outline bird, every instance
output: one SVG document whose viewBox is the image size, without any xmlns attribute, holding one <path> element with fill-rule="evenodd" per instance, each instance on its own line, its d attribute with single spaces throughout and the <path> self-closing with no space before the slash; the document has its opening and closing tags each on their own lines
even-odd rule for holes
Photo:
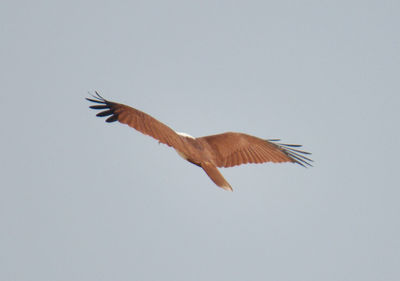
<svg viewBox="0 0 400 281">
<path fill-rule="evenodd" d="M 305 156 L 312 153 L 297 149 L 303 145 L 279 143 L 280 139 L 264 139 L 243 133 L 235 132 L 227 132 L 219 134 L 205 136 L 196 138 L 186 133 L 178 132 L 146 113 L 127 105 L 110 101 L 105 99 L 96 91 L 94 96 L 85 99 L 95 104 L 88 107 L 95 110 L 102 110 L 95 116 L 102 117 L 108 117 L 105 121 L 109 123 L 118 121 L 131 127 L 144 134 L 152 137 L 162 143 L 175 149 L 180 156 L 191 163 L 202 168 L 212 181 L 219 187 L 228 191 L 233 191 L 231 186 L 218 169 L 220 167 L 231 167 L 248 163 L 260 163 L 271 162 L 275 163 L 288 162 L 298 164 L 304 167 L 311 167 L 313 160 Z"/>
</svg>

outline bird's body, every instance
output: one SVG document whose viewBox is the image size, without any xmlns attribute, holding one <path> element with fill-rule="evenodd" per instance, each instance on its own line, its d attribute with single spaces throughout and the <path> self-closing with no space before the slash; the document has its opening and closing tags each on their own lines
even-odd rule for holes
<svg viewBox="0 0 400 281">
<path fill-rule="evenodd" d="M 158 141 L 174 148 L 181 157 L 190 162 L 202 168 L 216 185 L 227 190 L 232 190 L 231 186 L 225 179 L 216 167 L 230 167 L 242 164 L 250 163 L 281 162 L 290 162 L 299 164 L 303 166 L 310 166 L 311 159 L 304 156 L 304 154 L 311 154 L 294 148 L 301 145 L 292 145 L 275 143 L 279 140 L 266 140 L 242 133 L 229 132 L 221 134 L 207 136 L 196 138 L 185 133 L 176 132 L 169 127 L 147 114 L 131 107 L 121 104 L 108 101 L 103 98 L 96 92 L 96 99 L 86 99 L 92 102 L 100 104 L 91 106 L 89 108 L 105 110 L 97 114 L 98 117 L 109 116 L 106 120 L 108 122 L 118 121 L 158 140 Z"/>
</svg>

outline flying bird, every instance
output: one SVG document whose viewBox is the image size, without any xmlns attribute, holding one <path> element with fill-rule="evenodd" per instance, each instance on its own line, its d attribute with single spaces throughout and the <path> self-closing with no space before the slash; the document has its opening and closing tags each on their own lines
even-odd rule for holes
<svg viewBox="0 0 400 281">
<path fill-rule="evenodd" d="M 305 167 L 311 165 L 312 160 L 304 156 L 312 153 L 295 149 L 302 146 L 300 145 L 278 143 L 279 139 L 263 139 L 243 133 L 229 132 L 201 137 L 196 138 L 185 133 L 177 132 L 148 114 L 126 105 L 106 100 L 96 91 L 96 96 L 85 99 L 96 104 L 91 106 L 90 109 L 101 110 L 96 116 L 101 117 L 110 116 L 104 121 L 109 122 L 118 121 L 131 127 L 146 135 L 150 136 L 162 143 L 174 148 L 181 157 L 197 166 L 201 167 L 216 185 L 226 190 L 233 191 L 231 186 L 222 175 L 216 167 L 232 167 L 238 165 L 249 163 L 260 163 L 271 162 L 275 163 L 286 162 L 290 162 L 298 164 Z"/>
</svg>

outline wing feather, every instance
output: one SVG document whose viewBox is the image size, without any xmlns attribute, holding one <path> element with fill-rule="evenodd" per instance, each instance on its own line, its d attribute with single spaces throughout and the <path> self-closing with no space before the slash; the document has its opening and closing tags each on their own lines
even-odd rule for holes
<svg viewBox="0 0 400 281">
<path fill-rule="evenodd" d="M 312 159 L 303 156 L 311 154 L 311 153 L 292 148 L 295 147 L 301 147 L 301 145 L 282 144 L 278 143 L 279 139 L 267 140 L 261 139 L 253 136 L 241 133 L 228 132 L 222 134 L 207 136 L 199 138 L 199 140 L 204 141 L 211 147 L 214 152 L 216 163 L 218 167 L 230 167 L 242 164 L 251 163 L 259 163 L 272 162 L 276 163 L 285 162 L 292 162 L 304 166 L 311 166 Z"/>
<path fill-rule="evenodd" d="M 261 157 L 258 154 L 254 147 L 249 146 L 247 150 L 244 151 L 248 151 L 248 152 L 251 156 L 253 160 L 252 164 L 253 163 L 262 163 Z"/>
<path fill-rule="evenodd" d="M 180 147 L 184 144 L 184 140 L 176 132 L 166 125 L 157 120 L 151 116 L 143 112 L 123 104 L 112 102 L 105 99 L 96 92 L 96 96 L 92 98 L 85 98 L 89 101 L 101 105 L 93 105 L 89 107 L 98 110 L 105 110 L 98 113 L 96 116 L 100 117 L 111 116 L 106 119 L 106 122 L 113 122 L 118 121 L 135 129 L 146 135 L 148 135 L 156 139 L 160 142 L 178 149 Z"/>
<path fill-rule="evenodd" d="M 242 161 L 244 162 L 242 163 L 248 163 L 250 162 L 248 158 L 247 157 L 246 152 L 245 154 L 245 150 L 241 150 L 243 151 L 240 151 Z"/>
</svg>

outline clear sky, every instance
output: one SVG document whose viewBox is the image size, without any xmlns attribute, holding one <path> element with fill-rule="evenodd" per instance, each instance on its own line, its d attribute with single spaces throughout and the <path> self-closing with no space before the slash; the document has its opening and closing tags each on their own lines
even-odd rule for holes
<svg viewBox="0 0 400 281">
<path fill-rule="evenodd" d="M 0 280 L 39 281 L 103 280 L 240 281 L 247 280 L 306 281 L 395 281 L 400 280 L 399 132 L 400 80 L 400 1 L 92 1 L 4 1 L 0 2 L 0 77 L 1 131 L 0 146 Z M 315 167 L 307 169 L 291 164 L 246 165 L 220 170 L 235 190 L 233 194 L 217 188 L 201 169 L 184 161 L 170 148 L 121 124 L 107 124 L 88 109 L 87 92 L 96 90 L 110 100 L 124 103 L 149 113 L 178 131 L 200 136 L 228 131 L 239 131 L 265 138 L 282 138 L 285 142 L 304 144 L 304 149 L 313 153 Z"/>
</svg>

